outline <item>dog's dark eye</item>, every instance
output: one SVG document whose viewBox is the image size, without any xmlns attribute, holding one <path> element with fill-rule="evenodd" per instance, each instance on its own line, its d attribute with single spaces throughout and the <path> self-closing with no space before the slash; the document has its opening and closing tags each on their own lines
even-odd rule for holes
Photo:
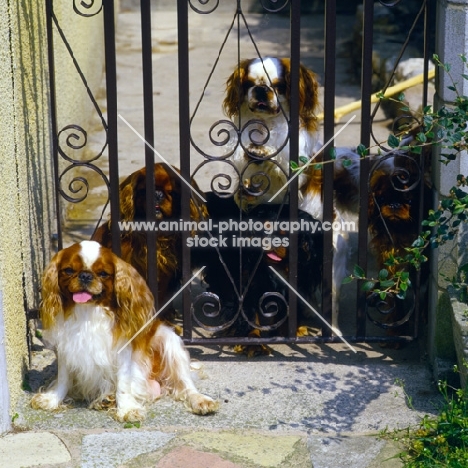
<svg viewBox="0 0 468 468">
<path fill-rule="evenodd" d="M 278 94 L 285 94 L 286 90 L 286 84 L 284 83 L 277 83 L 273 85 Z"/>
<path fill-rule="evenodd" d="M 75 272 L 76 271 L 71 268 L 66 268 L 62 271 L 66 274 L 70 276 L 74 274 Z"/>
<path fill-rule="evenodd" d="M 98 276 L 102 278 L 107 278 L 111 275 L 105 271 L 100 271 L 99 273 L 98 271 Z"/>
</svg>

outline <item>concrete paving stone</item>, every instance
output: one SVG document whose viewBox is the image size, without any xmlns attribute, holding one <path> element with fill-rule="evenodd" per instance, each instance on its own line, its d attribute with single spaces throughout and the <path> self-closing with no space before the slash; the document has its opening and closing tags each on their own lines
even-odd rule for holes
<svg viewBox="0 0 468 468">
<path fill-rule="evenodd" d="M 114 468 L 126 462 L 143 454 L 155 451 L 163 447 L 174 438 L 174 434 L 155 431 L 136 431 L 129 430 L 118 433 L 105 433 L 88 435 L 83 438 L 82 445 L 82 457 L 81 468 Z"/>
<path fill-rule="evenodd" d="M 283 466 L 286 460 L 291 457 L 302 438 L 299 436 L 292 435 L 280 436 L 251 433 L 224 432 L 218 433 L 196 432 L 183 437 L 184 440 L 209 450 L 213 450 L 220 453 L 226 453 L 251 462 L 256 466 L 261 467 L 276 467 Z"/>
<path fill-rule="evenodd" d="M 7 434 L 0 438 L 0 468 L 23 468 L 40 465 L 66 463 L 71 461 L 71 456 L 67 449 L 60 439 L 53 434 L 46 432 L 27 432 L 23 433 L 15 433 Z"/>
<path fill-rule="evenodd" d="M 355 468 L 400 468 L 402 465 L 398 458 L 393 458 L 399 451 L 396 447 L 387 444 L 386 441 L 370 436 L 318 436 L 309 436 L 308 443 L 312 461 L 314 468 L 334 468 L 338 467 Z"/>
<path fill-rule="evenodd" d="M 183 446 L 172 451 L 163 457 L 156 466 L 156 468 L 241 468 L 241 466 L 224 459 L 217 455 L 211 453 L 201 452 L 189 447 Z"/>
</svg>

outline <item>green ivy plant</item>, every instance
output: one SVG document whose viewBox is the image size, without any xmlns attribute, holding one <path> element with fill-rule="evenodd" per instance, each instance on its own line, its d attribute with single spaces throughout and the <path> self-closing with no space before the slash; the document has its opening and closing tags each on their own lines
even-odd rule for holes
<svg viewBox="0 0 468 468">
<path fill-rule="evenodd" d="M 441 411 L 437 416 L 424 416 L 418 427 L 390 432 L 386 430 L 380 433 L 381 438 L 394 440 L 397 444 L 402 446 L 403 450 L 393 458 L 399 458 L 405 468 L 446 467 L 462 468 L 468 466 L 468 397 L 466 389 L 459 389 L 451 387 L 447 382 L 439 381 L 438 387 L 443 399 Z M 458 372 L 456 365 L 454 371 Z"/>
<path fill-rule="evenodd" d="M 468 204 L 468 192 L 464 190 L 468 183 L 467 178 L 463 175 L 459 174 L 448 198 L 441 201 L 437 209 L 429 211 L 422 224 L 422 232 L 406 250 L 405 256 L 390 257 L 386 263 L 387 268 L 380 271 L 377 278 L 369 278 L 361 267 L 355 266 L 352 274 L 343 281 L 347 283 L 357 279 L 363 281 L 362 289 L 378 294 L 383 301 L 389 293 L 403 299 L 411 284 L 409 272 L 410 268 L 420 269 L 421 265 L 428 260 L 425 253 L 429 247 L 436 248 L 455 238 L 461 224 L 467 222 Z M 420 155 L 425 147 L 440 147 L 440 162 L 446 165 L 460 157 L 461 152 L 468 149 L 468 97 L 461 94 L 458 90 L 458 84 L 452 76 L 450 64 L 443 64 L 435 54 L 432 61 L 450 77 L 451 84 L 448 88 L 454 92 L 456 96 L 452 104 L 435 110 L 430 105 L 424 108 L 419 118 L 420 125 L 414 139 L 416 141 L 408 145 L 402 145 L 402 141 L 411 130 L 403 127 L 400 134 L 388 136 L 387 144 L 390 148 L 416 155 Z M 462 300 L 468 300 L 468 264 L 460 266 L 457 277 L 446 278 L 461 294 Z M 370 154 L 370 149 L 360 145 L 357 149 L 362 158 Z M 385 98 L 382 93 L 380 99 L 391 99 L 401 103 L 404 99 L 403 93 L 396 98 Z M 468 59 L 462 54 L 460 57 L 466 68 Z M 463 80 L 468 80 L 468 74 L 462 74 Z M 407 111 L 411 110 L 403 106 L 400 110 Z"/>
</svg>

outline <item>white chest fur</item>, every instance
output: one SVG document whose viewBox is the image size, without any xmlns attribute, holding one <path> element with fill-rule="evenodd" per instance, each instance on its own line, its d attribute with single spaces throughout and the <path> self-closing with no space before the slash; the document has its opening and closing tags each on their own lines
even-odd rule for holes
<svg viewBox="0 0 468 468">
<path fill-rule="evenodd" d="M 101 307 L 84 304 L 76 304 L 72 313 L 65 321 L 63 317 L 58 317 L 56 326 L 47 333 L 46 338 L 56 347 L 59 366 L 65 366 L 68 374 L 73 380 L 72 393 L 90 400 L 115 392 L 117 373 L 117 352 L 114 348 L 112 329 L 113 329 L 113 318 Z"/>
</svg>

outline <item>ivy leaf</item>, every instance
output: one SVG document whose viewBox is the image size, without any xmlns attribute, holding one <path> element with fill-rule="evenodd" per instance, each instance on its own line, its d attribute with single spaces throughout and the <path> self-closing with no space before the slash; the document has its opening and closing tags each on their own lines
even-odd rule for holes
<svg viewBox="0 0 468 468">
<path fill-rule="evenodd" d="M 347 284 L 351 283 L 354 279 L 352 276 L 347 276 L 349 277 L 345 277 L 342 281 L 342 284 Z"/>
<path fill-rule="evenodd" d="M 359 265 L 355 265 L 353 271 L 353 275 L 358 278 L 365 278 L 365 272 Z"/>
<path fill-rule="evenodd" d="M 370 291 L 374 288 L 375 284 L 375 282 L 373 281 L 367 281 L 363 284 L 362 289 L 362 291 L 366 292 Z"/>
<path fill-rule="evenodd" d="M 391 134 L 388 139 L 388 145 L 392 148 L 396 148 L 399 146 L 400 142 L 400 141 L 395 135 Z"/>
<path fill-rule="evenodd" d="M 388 277 L 389 273 L 388 270 L 384 269 L 381 269 L 378 274 L 379 280 L 383 281 L 384 280 Z"/>
<path fill-rule="evenodd" d="M 427 142 L 427 138 L 425 133 L 421 132 L 417 134 L 416 139 L 421 142 L 423 143 Z"/>
<path fill-rule="evenodd" d="M 356 149 L 359 156 L 364 157 L 367 155 L 368 151 L 365 145 L 361 144 L 359 144 Z"/>
<path fill-rule="evenodd" d="M 395 281 L 391 280 L 380 281 L 380 287 L 385 289 L 393 287 L 395 285 Z"/>
</svg>

